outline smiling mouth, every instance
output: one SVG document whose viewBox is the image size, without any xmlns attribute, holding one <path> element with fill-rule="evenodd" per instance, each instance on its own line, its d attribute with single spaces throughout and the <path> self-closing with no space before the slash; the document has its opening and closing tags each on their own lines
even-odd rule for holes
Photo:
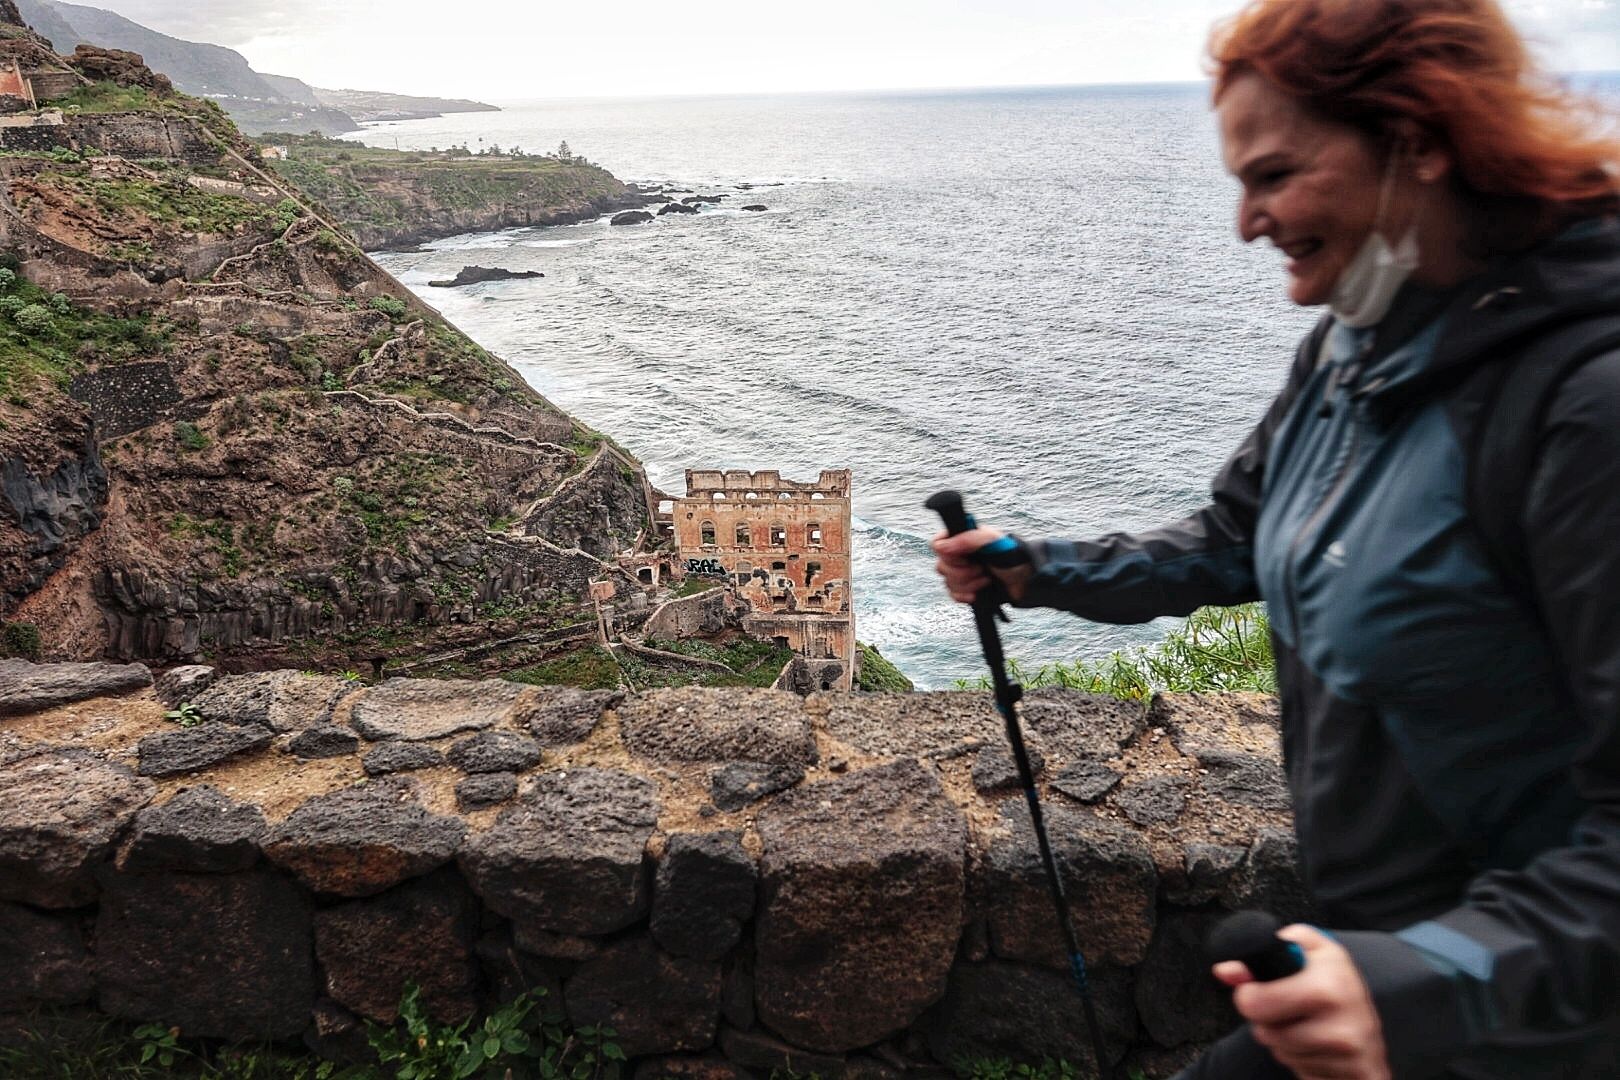
<svg viewBox="0 0 1620 1080">
<path fill-rule="evenodd" d="M 1279 249 L 1289 260 L 1290 267 L 1295 266 L 1319 252 L 1323 246 L 1322 241 L 1313 239 L 1285 245 L 1278 245 Z"/>
</svg>

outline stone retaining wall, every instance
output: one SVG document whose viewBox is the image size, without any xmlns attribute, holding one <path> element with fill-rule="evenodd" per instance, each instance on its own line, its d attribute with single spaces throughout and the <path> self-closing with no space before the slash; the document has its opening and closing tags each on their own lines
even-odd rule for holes
<svg viewBox="0 0 1620 1080">
<path fill-rule="evenodd" d="M 801 1074 L 890 1078 L 984 1055 L 1088 1061 L 1087 1043 L 998 717 L 983 693 L 798 694 L 769 690 L 661 690 L 639 695 L 507 683 L 396 679 L 374 686 L 287 671 L 217 678 L 208 668 L 176 668 L 151 688 L 141 666 L 2 663 L 0 673 L 0 971 L 0 1012 L 90 1004 L 113 1017 L 178 1025 L 186 1035 L 304 1040 L 334 1054 L 359 1044 L 361 1019 L 391 1020 L 403 983 L 414 980 L 435 1015 L 454 1020 L 533 985 L 576 1024 L 608 1023 L 641 1077 Z M 1274 701 L 1256 695 L 1164 696 L 1147 708 L 1068 692 L 1033 692 L 1024 712 L 1111 1052 L 1159 1077 L 1232 1022 L 1197 948 L 1207 925 L 1230 909 L 1261 905 L 1289 918 L 1304 913 L 1279 765 Z M 166 722 L 163 709 L 184 697 L 202 719 L 193 727 Z"/>
</svg>

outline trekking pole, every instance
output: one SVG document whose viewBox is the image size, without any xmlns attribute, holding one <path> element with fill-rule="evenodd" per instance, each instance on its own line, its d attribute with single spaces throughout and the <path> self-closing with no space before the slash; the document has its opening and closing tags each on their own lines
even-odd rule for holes
<svg viewBox="0 0 1620 1080">
<path fill-rule="evenodd" d="M 1040 856 L 1069 960 L 1071 973 L 1080 996 L 1100 1080 L 1108 1080 L 1113 1074 L 1106 1053 L 1085 963 L 1069 911 L 1062 879 L 1050 846 L 1043 814 L 1016 707 L 1023 694 L 1021 685 L 1009 679 L 996 620 L 1008 621 L 993 585 L 976 595 L 972 607 L 983 654 L 990 669 L 996 705 L 1004 720 L 1006 733 L 1029 810 Z M 977 526 L 965 509 L 959 492 L 942 490 L 927 499 L 925 506 L 941 515 L 948 535 L 956 535 Z M 1016 551 L 1016 541 L 1005 536 L 977 555 L 1006 555 Z"/>
</svg>

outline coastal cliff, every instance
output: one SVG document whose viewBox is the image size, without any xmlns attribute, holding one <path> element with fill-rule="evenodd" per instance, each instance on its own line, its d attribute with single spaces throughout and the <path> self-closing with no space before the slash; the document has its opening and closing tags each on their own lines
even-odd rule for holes
<svg viewBox="0 0 1620 1080">
<path fill-rule="evenodd" d="M 473 343 L 379 268 L 304 193 L 268 169 L 217 106 L 175 92 L 131 54 L 89 50 L 61 59 L 36 34 L 0 25 L 0 50 L 29 70 L 52 71 L 70 109 L 37 111 L 30 123 L 0 128 L 0 393 L 0 617 L 32 651 L 50 657 L 142 659 L 169 663 L 204 656 L 230 666 L 363 667 L 525 633 L 589 633 L 591 582 L 603 583 L 631 615 L 647 598 L 612 558 L 648 538 L 640 465 L 537 395 L 512 368 Z M 518 524 L 575 474 L 570 493 L 595 484 L 599 504 L 620 509 L 591 542 Z"/>
<path fill-rule="evenodd" d="M 346 226 L 365 250 L 410 246 L 428 240 L 464 233 L 525 226 L 566 224 L 641 205 L 643 200 L 603 168 L 578 160 L 493 151 L 474 155 L 463 149 L 431 151 L 398 151 L 320 137 L 276 134 L 262 140 L 285 149 L 286 156 L 269 162 L 277 173 L 303 191 Z"/>
</svg>

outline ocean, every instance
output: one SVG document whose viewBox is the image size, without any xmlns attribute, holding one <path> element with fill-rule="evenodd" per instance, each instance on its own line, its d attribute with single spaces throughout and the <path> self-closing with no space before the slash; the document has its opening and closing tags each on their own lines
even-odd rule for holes
<svg viewBox="0 0 1620 1080">
<path fill-rule="evenodd" d="M 958 488 L 980 521 L 1027 536 L 1083 537 L 1162 524 L 1201 505 L 1211 476 L 1263 412 L 1313 316 L 1286 301 L 1281 257 L 1267 246 L 1244 247 L 1234 232 L 1236 185 L 1224 172 L 1202 85 L 517 103 L 493 112 L 378 125 L 351 137 L 400 149 L 493 144 L 541 153 L 563 142 L 626 181 L 661 182 L 731 197 L 718 207 L 630 228 L 594 223 L 455 237 L 377 260 L 559 406 L 614 437 L 644 462 L 655 485 L 680 494 L 685 468 L 772 468 L 804 480 L 829 467 L 853 469 L 856 630 L 924 688 L 940 688 L 983 671 L 969 612 L 943 595 L 926 542 L 939 525 L 921 504 L 937 488 Z M 1089 623 L 1061 612 L 1018 612 L 1004 629 L 1008 653 L 1030 666 L 1088 657 L 1157 639 L 1168 623 L 1123 628 Z M 543 271 L 545 277 L 442 290 L 425 286 L 467 264 Z"/>
</svg>

